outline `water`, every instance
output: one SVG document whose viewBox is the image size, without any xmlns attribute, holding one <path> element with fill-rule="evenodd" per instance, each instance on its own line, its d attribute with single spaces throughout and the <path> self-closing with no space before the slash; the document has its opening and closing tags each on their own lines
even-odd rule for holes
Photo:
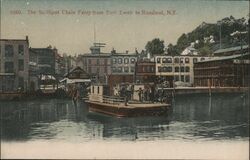
<svg viewBox="0 0 250 160">
<path fill-rule="evenodd" d="M 240 94 L 215 94 L 211 98 L 206 95 L 200 95 L 178 96 L 174 99 L 172 109 L 166 117 L 148 117 L 126 118 L 117 118 L 88 112 L 88 106 L 82 101 L 75 103 L 70 100 L 54 99 L 26 101 L 0 102 L 1 110 L 1 140 L 5 142 L 27 142 L 38 141 L 61 142 L 78 142 L 76 143 L 95 141 L 162 141 L 166 140 L 189 141 L 217 141 L 221 140 L 238 141 L 248 141 L 249 137 L 249 99 L 246 95 Z"/>
</svg>

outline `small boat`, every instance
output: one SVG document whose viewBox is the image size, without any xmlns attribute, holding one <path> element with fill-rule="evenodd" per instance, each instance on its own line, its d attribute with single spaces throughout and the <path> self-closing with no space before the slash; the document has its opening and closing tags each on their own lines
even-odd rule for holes
<svg viewBox="0 0 250 160">
<path fill-rule="evenodd" d="M 167 103 L 153 102 L 146 101 L 144 102 L 134 99 L 129 101 L 127 97 L 112 96 L 106 95 L 105 92 L 107 93 L 109 90 L 108 86 L 98 84 L 96 85 L 92 85 L 90 90 L 89 99 L 89 100 L 84 101 L 88 104 L 90 113 L 91 112 L 96 112 L 113 116 L 120 117 L 125 117 L 146 116 L 160 116 L 165 115 L 168 113 L 170 106 L 172 105 Z"/>
</svg>

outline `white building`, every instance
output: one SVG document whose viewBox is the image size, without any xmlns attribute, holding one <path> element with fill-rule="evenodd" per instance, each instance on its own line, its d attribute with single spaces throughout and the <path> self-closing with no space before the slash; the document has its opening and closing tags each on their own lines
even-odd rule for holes
<svg viewBox="0 0 250 160">
<path fill-rule="evenodd" d="M 156 76 L 162 77 L 163 78 L 167 81 L 171 81 L 175 82 L 180 81 L 187 83 L 187 85 L 192 85 L 194 82 L 194 77 L 193 64 L 200 61 L 211 59 L 211 57 L 190 56 L 182 56 L 184 55 L 176 56 L 163 55 L 159 55 L 154 57 L 154 61 L 156 62 L 156 67 L 155 72 L 156 70 Z"/>
</svg>

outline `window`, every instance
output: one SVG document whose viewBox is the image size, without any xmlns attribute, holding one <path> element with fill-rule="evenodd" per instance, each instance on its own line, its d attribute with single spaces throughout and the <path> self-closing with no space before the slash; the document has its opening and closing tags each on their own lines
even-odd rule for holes
<svg viewBox="0 0 250 160">
<path fill-rule="evenodd" d="M 116 64 L 117 63 L 117 59 L 113 58 L 112 61 L 113 64 Z"/>
<path fill-rule="evenodd" d="M 91 59 L 88 59 L 88 64 L 91 64 L 92 63 Z"/>
<path fill-rule="evenodd" d="M 199 59 L 202 61 L 206 59 L 204 58 Z"/>
<path fill-rule="evenodd" d="M 163 58 L 162 61 L 162 63 L 167 63 L 167 58 Z"/>
<path fill-rule="evenodd" d="M 8 57 L 13 57 L 14 53 L 14 50 L 12 45 L 5 45 L 5 56 Z"/>
<path fill-rule="evenodd" d="M 118 67 L 117 70 L 117 72 L 122 72 L 122 67 Z"/>
<path fill-rule="evenodd" d="M 134 72 L 135 71 L 135 67 L 130 67 L 130 72 Z"/>
<path fill-rule="evenodd" d="M 158 67 L 158 72 L 162 72 L 162 67 Z"/>
<path fill-rule="evenodd" d="M 161 63 L 161 58 L 157 58 L 157 63 Z"/>
<path fill-rule="evenodd" d="M 94 93 L 94 86 L 92 86 L 92 93 Z"/>
<path fill-rule="evenodd" d="M 18 69 L 19 71 L 23 71 L 24 69 L 24 60 L 23 59 L 19 59 L 18 62 Z"/>
<path fill-rule="evenodd" d="M 96 73 L 99 74 L 100 72 L 100 68 L 98 66 L 96 69 Z"/>
<path fill-rule="evenodd" d="M 168 72 L 172 72 L 172 67 L 167 67 L 166 70 Z"/>
<path fill-rule="evenodd" d="M 181 72 L 184 72 L 184 67 L 182 65 L 181 70 Z"/>
<path fill-rule="evenodd" d="M 125 64 L 129 63 L 129 59 L 127 58 L 125 58 L 124 61 Z"/>
<path fill-rule="evenodd" d="M 190 67 L 187 66 L 185 71 L 188 72 L 190 72 Z"/>
<path fill-rule="evenodd" d="M 121 64 L 122 64 L 122 58 L 118 58 L 118 63 Z"/>
<path fill-rule="evenodd" d="M 191 76 L 187 75 L 185 77 L 186 82 L 190 82 L 190 77 Z"/>
<path fill-rule="evenodd" d="M 180 63 L 184 63 L 184 58 L 180 58 Z"/>
<path fill-rule="evenodd" d="M 22 45 L 18 45 L 18 54 L 20 55 L 24 55 L 24 46 Z"/>
<path fill-rule="evenodd" d="M 197 62 L 197 58 L 193 58 L 193 63 L 196 63 Z"/>
<path fill-rule="evenodd" d="M 174 58 L 174 63 L 179 63 L 179 58 Z"/>
<path fill-rule="evenodd" d="M 131 58 L 131 63 L 134 64 L 135 62 L 135 58 Z"/>
<path fill-rule="evenodd" d="M 97 59 L 96 64 L 99 65 L 100 63 L 99 59 Z"/>
<path fill-rule="evenodd" d="M 155 72 L 155 67 L 151 66 L 151 72 Z"/>
<path fill-rule="evenodd" d="M 179 67 L 175 67 L 175 72 L 179 72 L 179 70 L 180 72 Z"/>
<path fill-rule="evenodd" d="M 179 76 L 177 75 L 174 76 L 175 80 L 175 81 L 179 81 Z"/>
<path fill-rule="evenodd" d="M 128 73 L 129 71 L 129 67 L 124 67 L 124 72 Z"/>
<path fill-rule="evenodd" d="M 185 58 L 185 63 L 189 63 L 189 58 Z"/>
<path fill-rule="evenodd" d="M 23 77 L 19 77 L 18 80 L 18 87 L 22 89 L 24 89 L 24 78 Z"/>
<path fill-rule="evenodd" d="M 167 58 L 167 63 L 172 63 L 172 58 Z"/>
<path fill-rule="evenodd" d="M 14 66 L 13 62 L 5 62 L 5 68 L 4 66 L 5 70 L 5 73 L 13 73 L 14 71 Z"/>
<path fill-rule="evenodd" d="M 116 73 L 114 72 L 116 72 L 116 67 L 112 67 L 112 72 Z"/>
<path fill-rule="evenodd" d="M 184 82 L 184 75 L 181 75 L 181 81 Z"/>
<path fill-rule="evenodd" d="M 98 95 L 100 90 L 99 86 L 98 85 L 97 90 Z"/>
</svg>

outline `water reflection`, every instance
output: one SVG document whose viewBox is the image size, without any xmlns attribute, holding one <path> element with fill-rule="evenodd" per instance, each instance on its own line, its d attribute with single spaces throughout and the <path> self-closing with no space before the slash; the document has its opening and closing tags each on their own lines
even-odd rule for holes
<svg viewBox="0 0 250 160">
<path fill-rule="evenodd" d="M 101 140 L 106 139 L 110 140 L 114 139 L 123 140 L 143 140 L 166 139 L 186 139 L 190 140 L 201 139 L 243 139 L 249 137 L 249 126 L 248 122 L 249 104 L 249 98 L 247 95 L 233 94 L 217 94 L 210 97 L 206 95 L 177 96 L 174 101 L 172 111 L 170 111 L 168 116 L 162 117 L 148 117 L 126 118 L 117 118 L 94 113 L 89 113 L 88 108 L 84 102 L 79 102 L 75 103 L 70 100 L 58 100 L 60 99 L 11 102 L 0 102 L 1 106 L 1 134 L 2 140 L 21 140 L 25 141 L 29 140 L 46 139 L 57 141 L 65 140 L 78 142 L 80 141 Z"/>
</svg>

